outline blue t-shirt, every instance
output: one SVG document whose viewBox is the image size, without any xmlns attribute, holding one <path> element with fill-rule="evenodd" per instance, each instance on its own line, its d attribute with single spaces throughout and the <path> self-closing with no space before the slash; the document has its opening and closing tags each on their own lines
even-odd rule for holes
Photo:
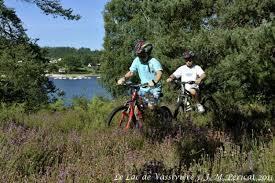
<svg viewBox="0 0 275 183">
<path fill-rule="evenodd" d="M 161 71 L 163 70 L 161 65 L 159 61 L 157 59 L 153 58 L 152 58 L 148 61 L 149 62 L 144 64 L 140 61 L 139 57 L 136 57 L 133 62 L 129 70 L 132 72 L 137 73 L 138 73 L 139 77 L 141 81 L 141 84 L 147 83 L 155 79 L 156 73 L 157 71 Z M 156 85 L 156 89 L 161 90 L 161 85 L 160 83 Z"/>
</svg>

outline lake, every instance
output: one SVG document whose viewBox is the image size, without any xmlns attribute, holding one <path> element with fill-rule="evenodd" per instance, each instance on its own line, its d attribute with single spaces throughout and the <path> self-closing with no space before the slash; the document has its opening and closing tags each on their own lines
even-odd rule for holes
<svg viewBox="0 0 275 183">
<path fill-rule="evenodd" d="M 65 92 L 65 96 L 63 96 L 64 100 L 65 100 L 65 104 L 69 104 L 71 103 L 71 99 L 75 97 L 84 97 L 90 100 L 91 99 L 96 96 L 101 96 L 110 99 L 112 98 L 111 94 L 106 91 L 99 81 L 100 79 L 95 76 L 96 77 L 89 77 L 89 79 L 51 79 L 54 83 L 56 87 Z"/>
</svg>

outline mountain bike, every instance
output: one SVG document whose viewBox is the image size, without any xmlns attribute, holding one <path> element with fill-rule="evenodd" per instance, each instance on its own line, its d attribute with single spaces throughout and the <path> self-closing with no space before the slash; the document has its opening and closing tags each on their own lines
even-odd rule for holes
<svg viewBox="0 0 275 183">
<path fill-rule="evenodd" d="M 178 80 L 174 80 L 173 82 L 180 87 L 177 88 L 179 88 L 177 100 L 175 110 L 173 114 L 173 117 L 175 120 L 180 112 L 187 113 L 193 111 L 198 112 L 196 105 L 193 101 L 192 98 L 191 93 L 185 88 L 185 84 L 193 84 L 196 82 L 192 81 L 186 82 L 182 82 Z M 203 95 L 200 101 L 205 110 L 202 114 L 206 114 L 212 112 L 216 114 L 218 110 L 218 106 L 213 97 L 209 95 Z"/>
<path fill-rule="evenodd" d="M 111 113 L 109 115 L 107 121 L 108 126 L 116 126 L 125 130 L 129 129 L 130 128 L 135 128 L 142 129 L 143 125 L 144 117 L 143 117 L 148 105 L 139 94 L 139 91 L 141 87 L 148 87 L 148 84 L 134 84 L 130 82 L 128 82 L 123 85 L 129 88 L 131 93 L 131 98 L 124 103 L 124 104 L 113 109 Z M 160 118 L 163 122 L 170 123 L 172 122 L 172 114 L 169 108 L 165 106 L 160 106 L 162 107 L 155 107 L 154 111 Z M 149 97 L 154 97 L 152 96 L 146 96 Z"/>
</svg>

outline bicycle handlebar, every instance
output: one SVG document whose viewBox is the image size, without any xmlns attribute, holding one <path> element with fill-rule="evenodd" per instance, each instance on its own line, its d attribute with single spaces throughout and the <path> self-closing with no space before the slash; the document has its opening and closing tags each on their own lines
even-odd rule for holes
<svg viewBox="0 0 275 183">
<path fill-rule="evenodd" d="M 141 88 L 145 88 L 149 86 L 149 84 L 148 83 L 138 84 L 134 84 L 130 81 L 128 81 L 120 85 L 122 86 L 126 86 L 130 88 L 138 89 Z"/>
<path fill-rule="evenodd" d="M 195 84 L 195 81 L 182 82 L 182 81 L 177 80 L 173 80 L 174 83 L 179 84 Z"/>
<path fill-rule="evenodd" d="M 126 86 L 132 88 L 136 88 L 136 89 L 141 87 L 144 88 L 148 87 L 150 85 L 148 83 L 138 84 L 134 84 L 131 82 L 124 82 L 126 83 L 122 84 L 122 86 Z"/>
<path fill-rule="evenodd" d="M 138 84 L 134 84 L 130 81 L 127 81 L 122 84 L 120 85 L 122 86 L 126 86 L 132 88 L 137 88 L 141 87 L 144 88 L 149 86 L 149 84 L 148 83 Z M 116 78 L 115 80 L 116 84 L 118 80 Z M 117 85 L 119 85 L 118 83 Z"/>
</svg>

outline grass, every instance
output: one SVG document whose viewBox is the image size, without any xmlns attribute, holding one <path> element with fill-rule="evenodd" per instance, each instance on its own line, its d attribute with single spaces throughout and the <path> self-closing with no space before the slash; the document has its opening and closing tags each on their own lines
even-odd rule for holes
<svg viewBox="0 0 275 183">
<path fill-rule="evenodd" d="M 162 179 L 168 179 L 169 175 L 182 176 L 187 175 L 195 181 L 209 176 L 214 180 L 218 179 L 220 174 L 227 178 L 231 175 L 237 175 L 248 176 L 253 173 L 257 178 L 262 175 L 266 175 L 266 183 L 275 173 L 275 160 L 274 156 L 275 144 L 275 139 L 264 141 L 253 138 L 243 137 L 242 144 L 249 144 L 249 148 L 245 148 L 241 151 L 239 144 L 232 140 L 230 134 L 212 130 L 207 127 L 205 120 L 210 118 L 193 115 L 192 120 L 188 120 L 182 117 L 181 124 L 183 131 L 172 137 L 167 136 L 159 141 L 153 141 L 139 131 L 135 130 L 124 131 L 106 128 L 105 119 L 114 106 L 121 104 L 123 100 L 111 101 L 96 98 L 91 101 L 81 101 L 75 102 L 73 107 L 64 109 L 57 105 L 31 114 L 24 114 L 21 106 L 2 106 L 0 114 L 0 182 L 7 182 L 112 182 L 116 178 L 136 177 L 143 178 L 151 176 L 150 180 L 157 179 L 157 183 Z M 235 182 L 243 182 L 241 179 Z M 196 125 L 195 120 L 200 122 Z"/>
</svg>

